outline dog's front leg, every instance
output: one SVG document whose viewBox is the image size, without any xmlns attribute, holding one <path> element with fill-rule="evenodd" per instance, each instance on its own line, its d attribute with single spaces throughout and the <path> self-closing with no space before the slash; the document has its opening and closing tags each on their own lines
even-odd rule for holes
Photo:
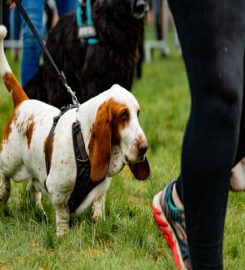
<svg viewBox="0 0 245 270">
<path fill-rule="evenodd" d="M 1 169 L 0 172 L 0 202 L 4 202 L 2 203 L 6 204 L 10 194 L 10 179 L 2 173 Z"/>
<path fill-rule="evenodd" d="M 56 212 L 56 233 L 59 237 L 63 236 L 67 234 L 69 230 L 69 221 L 70 217 L 69 210 L 65 206 L 64 204 L 60 204 L 55 206 Z"/>
<path fill-rule="evenodd" d="M 106 193 L 100 197 L 95 201 L 93 202 L 92 207 L 92 217 L 93 221 L 98 222 L 102 217 L 105 221 L 105 203 Z"/>
</svg>

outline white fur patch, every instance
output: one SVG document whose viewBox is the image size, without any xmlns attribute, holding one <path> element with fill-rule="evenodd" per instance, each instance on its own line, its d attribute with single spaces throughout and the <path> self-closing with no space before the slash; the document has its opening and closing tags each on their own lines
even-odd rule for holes
<svg viewBox="0 0 245 270">
<path fill-rule="evenodd" d="M 4 39 L 5 38 L 7 34 L 7 30 L 5 26 L 4 25 L 0 25 L 0 39 Z"/>
<path fill-rule="evenodd" d="M 7 34 L 7 30 L 5 26 L 4 25 L 0 25 L 0 74 L 2 75 L 6 73 L 6 72 L 10 72 L 11 70 L 11 69 L 8 63 L 5 55 L 4 52 L 3 40 L 6 36 Z"/>
</svg>

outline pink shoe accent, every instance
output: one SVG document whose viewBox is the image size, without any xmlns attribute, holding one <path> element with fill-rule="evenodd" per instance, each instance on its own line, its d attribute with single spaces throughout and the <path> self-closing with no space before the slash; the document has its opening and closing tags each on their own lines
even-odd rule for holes
<svg viewBox="0 0 245 270">
<path fill-rule="evenodd" d="M 152 206 L 153 212 L 156 222 L 158 225 L 168 245 L 171 250 L 173 256 L 178 270 L 186 270 L 186 268 L 182 266 L 183 264 L 182 260 L 179 253 L 179 249 L 177 245 L 176 240 L 170 227 L 167 222 L 162 219 L 161 216 L 162 212 L 158 209 L 156 207 Z"/>
</svg>

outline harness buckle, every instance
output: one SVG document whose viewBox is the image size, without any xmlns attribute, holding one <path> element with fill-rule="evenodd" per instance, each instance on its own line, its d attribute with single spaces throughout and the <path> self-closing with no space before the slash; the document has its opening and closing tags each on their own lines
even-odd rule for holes
<svg viewBox="0 0 245 270">
<path fill-rule="evenodd" d="M 76 159 L 78 162 L 85 163 L 89 161 L 89 158 L 85 159 L 81 159 L 77 158 Z"/>
</svg>

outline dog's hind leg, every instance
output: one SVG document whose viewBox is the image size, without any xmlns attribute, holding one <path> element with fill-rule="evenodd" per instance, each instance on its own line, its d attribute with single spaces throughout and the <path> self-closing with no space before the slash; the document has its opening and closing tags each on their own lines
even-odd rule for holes
<svg viewBox="0 0 245 270">
<path fill-rule="evenodd" d="M 56 232 L 57 236 L 61 237 L 66 235 L 68 233 L 69 229 L 69 223 L 70 215 L 68 210 L 65 206 L 64 204 L 58 204 L 60 205 L 55 205 L 56 215 Z"/>
<path fill-rule="evenodd" d="M 36 188 L 33 180 L 29 180 L 31 181 L 28 183 L 26 190 L 27 189 L 31 202 L 33 202 L 36 207 L 41 210 L 44 215 L 45 213 L 45 212 L 43 208 L 42 201 L 41 203 L 42 196 L 41 192 Z"/>
<path fill-rule="evenodd" d="M 93 202 L 92 207 L 92 217 L 93 221 L 97 222 L 101 219 L 103 218 L 105 221 L 105 204 L 106 192 L 105 194 L 98 198 L 97 200 Z"/>
<path fill-rule="evenodd" d="M 5 176 L 1 170 L 0 171 L 0 202 L 4 202 L 2 203 L 6 204 L 10 194 L 10 180 L 6 175 Z"/>
</svg>

